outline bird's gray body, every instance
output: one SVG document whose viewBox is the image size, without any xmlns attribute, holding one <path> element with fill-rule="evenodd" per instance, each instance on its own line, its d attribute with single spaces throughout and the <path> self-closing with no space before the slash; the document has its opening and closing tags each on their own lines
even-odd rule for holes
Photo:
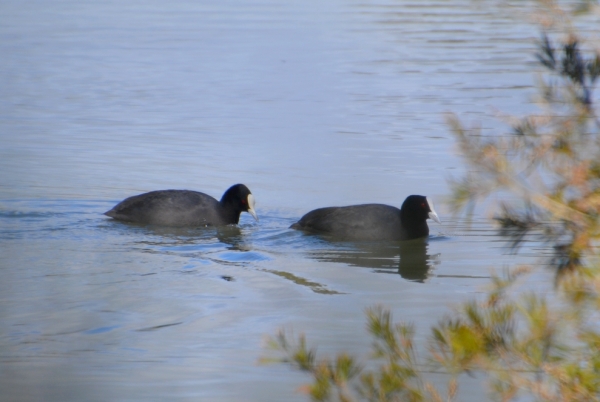
<svg viewBox="0 0 600 402">
<path fill-rule="evenodd" d="M 329 207 L 321 208 L 311 211 L 302 217 L 297 223 L 293 224 L 290 228 L 327 235 L 339 240 L 360 240 L 364 241 L 403 240 L 425 237 L 429 234 L 429 229 L 425 220 L 407 229 L 402 223 L 400 208 L 382 204 L 364 204 L 343 207 Z"/>
<path fill-rule="evenodd" d="M 115 219 L 130 222 L 168 226 L 192 226 L 196 227 L 209 226 L 219 226 L 238 222 L 240 214 L 228 213 L 227 209 L 222 208 L 218 200 L 208 195 L 200 192 L 186 190 L 160 190 L 129 197 L 104 214 Z"/>
</svg>

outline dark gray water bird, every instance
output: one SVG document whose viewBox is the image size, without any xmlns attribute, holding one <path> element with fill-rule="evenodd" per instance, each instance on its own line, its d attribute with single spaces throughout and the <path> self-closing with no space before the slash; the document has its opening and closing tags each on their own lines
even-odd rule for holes
<svg viewBox="0 0 600 402">
<path fill-rule="evenodd" d="M 381 204 L 367 204 L 339 207 L 331 207 L 321 208 L 308 212 L 297 222 L 293 224 L 291 228 L 317 234 L 324 234 L 337 240 L 384 241 L 409 240 L 428 236 L 429 230 L 426 220 L 431 219 L 437 222 L 441 223 L 431 201 L 424 196 L 418 195 L 411 195 L 406 198 L 400 209 L 392 206 Z"/>
<path fill-rule="evenodd" d="M 239 223 L 240 212 L 248 212 L 258 221 L 254 207 L 255 203 L 254 198 L 249 189 L 244 184 L 236 184 L 229 188 L 223 195 L 220 201 L 204 193 L 187 190 L 164 190 L 154 191 L 130 197 L 119 203 L 113 208 L 104 214 L 120 221 L 166 226 L 187 227 L 219 226 Z"/>
</svg>

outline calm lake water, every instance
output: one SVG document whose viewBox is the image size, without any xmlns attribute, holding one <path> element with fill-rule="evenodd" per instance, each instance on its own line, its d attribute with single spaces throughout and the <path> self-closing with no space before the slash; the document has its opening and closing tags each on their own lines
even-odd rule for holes
<svg viewBox="0 0 600 402">
<path fill-rule="evenodd" d="M 451 111 L 493 133 L 507 130 L 496 118 L 499 113 L 526 113 L 532 110 L 535 27 L 526 23 L 523 9 L 497 8 L 485 2 L 461 0 L 297 1 L 51 1 L 5 0 L 0 3 L 0 268 L 0 400 L 5 401 L 138 401 L 305 401 L 297 388 L 309 379 L 283 365 L 259 365 L 265 337 L 283 327 L 306 335 L 324 354 L 346 349 L 364 355 L 370 342 L 365 330 L 364 308 L 380 303 L 390 307 L 396 320 L 414 322 L 423 341 L 431 325 L 459 302 L 480 295 L 492 270 L 536 261 L 537 250 L 531 245 L 518 256 L 510 254 L 480 210 L 471 226 L 449 215 L 443 201 L 450 191 L 446 179 L 465 171 L 443 116 Z M 316 207 L 372 202 L 400 205 L 408 194 L 423 194 L 433 199 L 444 225 L 432 224 L 428 241 L 402 244 L 334 244 L 287 229 L 300 215 Z M 256 196 L 259 224 L 245 213 L 238 227 L 215 230 L 154 228 L 121 224 L 101 215 L 118 201 L 145 191 L 172 188 L 197 189 L 219 198 L 231 184 L 244 182 Z M 465 400 L 480 401 L 484 390 L 476 381 L 462 387 Z"/>
</svg>

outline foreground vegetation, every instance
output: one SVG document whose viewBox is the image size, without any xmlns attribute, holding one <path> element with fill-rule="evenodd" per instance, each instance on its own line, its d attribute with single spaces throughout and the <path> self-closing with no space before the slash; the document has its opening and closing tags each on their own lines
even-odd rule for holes
<svg viewBox="0 0 600 402">
<path fill-rule="evenodd" d="M 533 292 L 512 297 L 514 285 L 528 274 L 530 268 L 520 267 L 493 278 L 491 288 L 484 299 L 465 303 L 456 311 L 450 312 L 431 330 L 426 357 L 419 356 L 414 345 L 414 326 L 403 323 L 395 324 L 388 310 L 378 306 L 367 310 L 368 329 L 374 339 L 372 360 L 363 366 L 355 356 L 343 353 L 329 359 L 319 359 L 303 337 L 290 340 L 283 331 L 271 339 L 270 346 L 280 354 L 276 358 L 312 375 L 313 382 L 303 388 L 313 401 L 455 401 L 461 376 L 482 373 L 489 382 L 490 397 L 494 400 L 509 401 L 520 399 L 543 401 L 600 401 L 600 267 L 597 247 L 600 236 L 600 126 L 593 90 L 600 74 L 600 52 L 576 33 L 567 11 L 553 1 L 541 1 L 538 16 L 544 32 L 538 45 L 537 59 L 547 72 L 539 87 L 539 114 L 511 119 L 510 135 L 483 136 L 475 129 L 465 127 L 455 115 L 448 119 L 462 154 L 471 167 L 470 173 L 452 183 L 453 192 L 451 204 L 456 212 L 469 211 L 474 203 L 493 194 L 511 194 L 510 200 L 499 204 L 495 218 L 501 230 L 516 248 L 526 237 L 537 236 L 550 245 L 555 254 L 546 263 L 556 271 L 555 293 L 550 298 Z M 448 377 L 446 388 L 439 390 L 428 381 L 426 371 L 444 372 Z M 576 11 L 595 7 L 594 2 L 586 1 Z"/>
</svg>

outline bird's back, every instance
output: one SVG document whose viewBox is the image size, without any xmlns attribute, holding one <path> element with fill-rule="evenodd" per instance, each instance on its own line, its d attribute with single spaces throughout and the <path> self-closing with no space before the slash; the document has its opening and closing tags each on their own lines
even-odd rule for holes
<svg viewBox="0 0 600 402">
<path fill-rule="evenodd" d="M 406 236 L 400 217 L 400 210 L 392 206 L 381 204 L 363 204 L 353 206 L 320 208 L 312 211 L 303 216 L 299 221 L 291 226 L 295 229 L 324 234 L 342 240 L 403 240 Z"/>
<path fill-rule="evenodd" d="M 195 226 L 218 225 L 224 224 L 220 211 L 221 207 L 218 201 L 209 195 L 199 192 L 187 190 L 160 190 L 129 197 L 104 214 L 119 220 L 131 222 L 169 226 Z"/>
</svg>

